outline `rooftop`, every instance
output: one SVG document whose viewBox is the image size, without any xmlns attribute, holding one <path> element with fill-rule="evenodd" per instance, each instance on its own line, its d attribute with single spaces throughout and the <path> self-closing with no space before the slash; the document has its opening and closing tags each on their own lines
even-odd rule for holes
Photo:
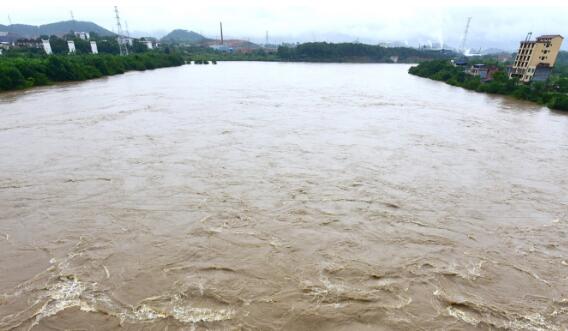
<svg viewBox="0 0 568 331">
<path fill-rule="evenodd" d="M 537 40 L 540 39 L 553 39 L 551 38 L 559 37 L 563 39 L 564 38 L 560 35 L 556 34 L 557 35 L 542 35 L 536 38 Z"/>
<path fill-rule="evenodd" d="M 548 41 L 551 39 L 559 37 L 559 38 L 564 39 L 562 35 L 557 34 L 555 35 L 543 35 L 536 37 L 536 40 L 530 40 L 526 39 L 521 41 L 521 45 L 532 44 L 539 43 L 543 42 Z"/>
</svg>

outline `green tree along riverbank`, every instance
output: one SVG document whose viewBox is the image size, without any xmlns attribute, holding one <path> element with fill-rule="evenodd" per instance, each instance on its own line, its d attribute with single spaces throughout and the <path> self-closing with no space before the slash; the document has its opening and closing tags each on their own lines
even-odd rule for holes
<svg viewBox="0 0 568 331">
<path fill-rule="evenodd" d="M 402 47 L 390 48 L 374 45 L 369 45 L 357 43 L 341 43 L 311 42 L 290 46 L 279 46 L 277 50 L 268 50 L 260 48 L 244 52 L 237 51 L 233 52 L 226 52 L 215 50 L 209 47 L 169 44 L 172 49 L 192 60 L 240 61 L 269 61 L 292 62 L 314 62 L 337 63 L 391 63 L 395 62 L 410 63 L 439 59 L 447 59 L 456 54 L 449 51 L 421 50 Z"/>
<path fill-rule="evenodd" d="M 185 63 L 183 58 L 179 55 L 154 52 L 125 56 L 109 55 L 105 54 L 91 55 L 77 55 L 69 56 L 61 55 L 29 57 L 31 56 L 0 57 L 0 91 L 6 91 L 50 84 L 54 82 L 75 81 L 80 81 L 112 75 L 121 74 L 128 71 L 140 71 L 157 68 L 179 66 Z"/>
<path fill-rule="evenodd" d="M 408 63 L 414 63 L 427 60 L 442 59 L 448 58 L 456 53 L 448 51 L 422 50 L 404 47 L 386 47 L 357 43 L 340 43 L 312 42 L 298 45 L 294 47 L 279 46 L 277 54 L 280 60 L 285 61 L 327 62 L 387 63 L 397 62 Z"/>
<path fill-rule="evenodd" d="M 553 109 L 568 111 L 568 75 L 563 74 L 564 67 L 557 68 L 551 77 L 548 82 L 533 82 L 529 84 L 523 84 L 514 79 L 509 79 L 505 69 L 501 67 L 499 71 L 494 74 L 492 80 L 487 82 L 482 82 L 479 77 L 470 75 L 464 72 L 463 68 L 455 67 L 447 60 L 436 60 L 421 63 L 409 69 L 409 73 L 418 76 L 444 82 L 448 84 L 479 92 L 494 94 L 507 95 L 518 99 L 532 101 L 549 107 Z"/>
</svg>

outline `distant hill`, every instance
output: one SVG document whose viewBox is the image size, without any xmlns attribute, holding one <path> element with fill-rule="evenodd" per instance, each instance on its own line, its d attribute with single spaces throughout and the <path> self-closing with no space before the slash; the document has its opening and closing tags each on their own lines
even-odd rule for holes
<svg viewBox="0 0 568 331">
<path fill-rule="evenodd" d="M 161 41 L 167 43 L 186 43 L 195 44 L 204 42 L 208 40 L 208 39 L 201 35 L 195 32 L 180 29 L 176 29 L 171 32 L 162 38 Z"/>
<path fill-rule="evenodd" d="M 112 36 L 114 33 L 92 22 L 80 21 L 63 21 L 39 26 L 20 24 L 14 24 L 6 26 L 4 25 L 0 25 L 0 32 L 9 32 L 11 39 L 30 38 L 36 38 L 42 35 L 52 35 L 63 36 L 71 31 L 80 32 L 94 32 L 102 36 Z"/>
</svg>

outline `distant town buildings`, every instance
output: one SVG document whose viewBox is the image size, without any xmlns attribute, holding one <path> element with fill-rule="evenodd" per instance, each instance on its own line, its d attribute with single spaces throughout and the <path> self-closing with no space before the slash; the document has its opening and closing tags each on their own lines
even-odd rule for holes
<svg viewBox="0 0 568 331">
<path fill-rule="evenodd" d="M 546 81 L 555 64 L 563 39 L 561 35 L 543 35 L 536 38 L 536 40 L 530 40 L 530 33 L 525 40 L 521 42 L 514 63 L 511 68 L 509 74 L 510 78 L 518 78 L 521 82 L 540 81 Z"/>
<path fill-rule="evenodd" d="M 10 49 L 39 49 L 44 51 L 46 55 L 57 54 L 67 53 L 68 54 L 75 54 L 79 53 L 84 54 L 89 53 L 89 47 L 91 54 L 99 54 L 99 49 L 100 45 L 104 48 L 103 52 L 109 52 L 107 44 L 110 38 L 106 39 L 88 40 L 83 38 L 91 38 L 90 34 L 84 34 L 82 38 L 78 33 L 72 33 L 62 37 L 52 36 L 45 40 L 39 39 L 19 39 L 13 42 L 0 41 L 0 55 Z M 124 47 L 128 46 L 134 48 L 134 42 L 143 47 L 134 51 L 153 50 L 159 48 L 160 44 L 157 39 L 149 37 L 138 39 L 120 36 L 116 39 Z M 79 38 L 82 40 L 77 40 Z"/>
<path fill-rule="evenodd" d="M 35 39 L 20 39 L 15 42 L 15 47 L 18 48 L 40 48 L 42 47 L 42 43 Z"/>
<path fill-rule="evenodd" d="M 474 76 L 478 76 L 479 77 L 481 81 L 490 81 L 493 79 L 493 75 L 500 70 L 497 66 L 481 64 L 473 64 L 468 71 L 469 74 Z"/>
<path fill-rule="evenodd" d="M 10 49 L 11 45 L 10 43 L 6 42 L 0 42 L 0 55 L 2 55 L 4 50 L 6 50 Z"/>
<path fill-rule="evenodd" d="M 140 40 L 140 43 L 146 46 L 146 48 L 150 49 L 154 49 L 154 47 L 155 43 L 151 40 Z M 157 45 L 156 46 L 157 48 Z"/>
<path fill-rule="evenodd" d="M 209 47 L 217 51 L 228 53 L 233 53 L 234 51 L 234 49 L 233 48 L 226 45 L 221 44 L 217 44 L 215 45 L 210 45 Z"/>
<path fill-rule="evenodd" d="M 74 32 L 74 35 L 79 38 L 83 40 L 90 40 L 90 33 L 86 32 Z"/>
</svg>

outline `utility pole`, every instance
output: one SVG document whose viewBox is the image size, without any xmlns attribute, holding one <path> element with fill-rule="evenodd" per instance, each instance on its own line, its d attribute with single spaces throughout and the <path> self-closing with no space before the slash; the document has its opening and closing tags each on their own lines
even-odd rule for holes
<svg viewBox="0 0 568 331">
<path fill-rule="evenodd" d="M 224 43 L 223 28 L 222 22 L 220 22 L 220 33 L 221 45 L 225 44 Z"/>
<path fill-rule="evenodd" d="M 267 30 L 266 33 L 265 45 L 266 47 L 269 43 L 269 33 Z"/>
<path fill-rule="evenodd" d="M 119 47 L 120 54 L 121 56 L 128 55 L 128 49 L 124 39 L 120 19 L 118 8 L 119 7 L 115 6 L 115 13 L 117 24 L 117 36 L 118 34 L 117 40 Z"/>
</svg>

